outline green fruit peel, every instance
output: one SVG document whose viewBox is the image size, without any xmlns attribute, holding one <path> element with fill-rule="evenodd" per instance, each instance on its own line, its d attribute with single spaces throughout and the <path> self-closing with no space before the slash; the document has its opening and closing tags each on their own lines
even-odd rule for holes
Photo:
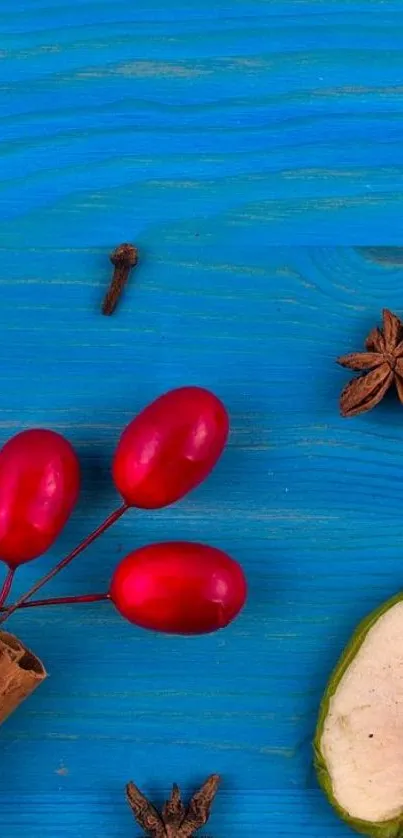
<svg viewBox="0 0 403 838">
<path fill-rule="evenodd" d="M 314 742 L 315 764 L 319 781 L 329 801 L 341 818 L 359 833 L 379 838 L 403 838 L 403 591 L 385 603 L 361 622 L 344 651 L 330 679 L 321 704 Z"/>
</svg>

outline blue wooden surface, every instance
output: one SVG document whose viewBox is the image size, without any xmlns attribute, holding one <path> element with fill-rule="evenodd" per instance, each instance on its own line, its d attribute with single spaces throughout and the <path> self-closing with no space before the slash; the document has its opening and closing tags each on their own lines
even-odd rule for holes
<svg viewBox="0 0 403 838">
<path fill-rule="evenodd" d="M 51 585 L 55 595 L 105 588 L 118 558 L 138 544 L 169 538 L 201 539 L 228 550 L 246 566 L 251 596 L 243 616 L 227 631 L 204 638 L 180 639 L 143 633 L 122 622 L 108 605 L 16 615 L 9 625 L 43 657 L 51 675 L 46 683 L 0 731 L 0 803 L 2 836 L 121 838 L 136 833 L 121 790 L 130 777 L 160 800 L 174 779 L 190 790 L 212 771 L 222 772 L 223 784 L 208 831 L 213 838 L 270 835 L 340 838 L 348 833 L 331 812 L 315 784 L 310 747 L 318 703 L 329 672 L 359 617 L 401 587 L 401 465 L 402 411 L 391 399 L 367 417 L 348 422 L 338 418 L 338 392 L 348 376 L 334 365 L 335 355 L 359 347 L 385 304 L 403 313 L 403 251 L 373 245 L 399 245 L 402 227 L 401 2 L 188 2 L 19 0 L 1 10 L 0 291 L 1 295 L 0 442 L 23 427 L 44 425 L 61 430 L 75 443 L 83 463 L 83 492 L 76 512 L 52 553 L 21 572 L 15 590 L 22 590 L 94 526 L 117 504 L 108 469 L 120 428 L 148 401 L 167 388 L 188 382 L 210 386 L 224 398 L 232 417 L 232 434 L 228 450 L 211 480 L 181 504 L 157 514 L 130 514 Z M 107 252 L 122 239 L 134 240 L 142 249 L 142 263 L 114 319 L 100 317 L 99 305 L 110 274 Z"/>
</svg>

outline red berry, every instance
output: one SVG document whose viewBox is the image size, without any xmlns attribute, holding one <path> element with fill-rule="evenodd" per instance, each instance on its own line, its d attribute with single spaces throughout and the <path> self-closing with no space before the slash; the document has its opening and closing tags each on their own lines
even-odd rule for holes
<svg viewBox="0 0 403 838">
<path fill-rule="evenodd" d="M 228 625 L 237 615 L 245 603 L 247 590 L 245 577 L 240 565 L 221 550 L 200 544 L 181 542 L 172 542 L 147 546 L 130 553 L 120 562 L 113 576 L 110 591 L 111 599 L 121 615 L 131 622 L 144 628 L 167 633 L 186 634 L 192 635 L 213 632 Z"/>
<path fill-rule="evenodd" d="M 0 451 L 0 559 L 12 568 L 29 561 L 44 553 L 53 543 L 68 520 L 78 497 L 80 484 L 80 471 L 77 457 L 71 445 L 62 435 L 49 430 L 35 429 L 21 432 L 9 440 Z"/>
<path fill-rule="evenodd" d="M 126 427 L 118 444 L 113 463 L 113 475 L 116 487 L 128 505 L 146 509 L 161 508 L 180 499 L 205 479 L 220 457 L 228 437 L 229 425 L 228 415 L 223 404 L 213 393 L 198 387 L 184 387 L 166 393 L 148 406 Z"/>
</svg>

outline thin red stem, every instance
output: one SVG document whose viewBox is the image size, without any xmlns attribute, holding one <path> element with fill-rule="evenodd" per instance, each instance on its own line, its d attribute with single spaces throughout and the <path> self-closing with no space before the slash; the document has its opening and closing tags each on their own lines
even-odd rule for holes
<svg viewBox="0 0 403 838">
<path fill-rule="evenodd" d="M 10 568 L 7 574 L 3 584 L 0 591 L 0 609 L 6 601 L 11 589 L 15 573 L 15 568 Z"/>
<path fill-rule="evenodd" d="M 24 602 L 17 608 L 34 608 L 69 604 L 92 603 L 106 601 L 110 600 L 110 595 L 108 591 L 107 593 L 103 593 L 83 595 L 58 597 L 52 598 L 35 600 Z M 1 611 L 7 611 L 7 608 L 0 608 Z"/>
<path fill-rule="evenodd" d="M 72 551 L 52 569 L 40 579 L 24 594 L 0 616 L 0 624 L 4 623 L 10 616 L 39 590 L 52 579 L 71 562 L 124 514 L 130 508 L 124 504 L 108 516 L 104 522 L 89 535 Z"/>
</svg>

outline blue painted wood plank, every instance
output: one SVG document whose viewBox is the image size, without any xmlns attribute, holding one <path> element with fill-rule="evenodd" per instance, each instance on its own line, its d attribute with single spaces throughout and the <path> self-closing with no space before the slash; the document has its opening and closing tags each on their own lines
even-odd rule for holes
<svg viewBox="0 0 403 838">
<path fill-rule="evenodd" d="M 400 1 L 378 3 L 240 0 L 236 3 L 207 1 L 202 4 L 159 0 L 150 8 L 148 0 L 137 2 L 31 2 L 19 1 L 0 12 L 2 88 L 5 95 L 0 121 L 1 139 L 0 188 L 1 243 L 47 246 L 50 238 L 56 247 L 104 246 L 106 240 L 139 235 L 148 248 L 156 241 L 190 242 L 197 232 L 203 241 L 228 246 L 292 243 L 321 244 L 401 243 L 402 186 L 402 57 L 403 12 Z"/>
<path fill-rule="evenodd" d="M 402 3 L 248 0 L 235 2 L 144 1 L 18 0 L 0 11 L 2 109 L 0 113 L 0 216 L 2 364 L 0 368 L 0 443 L 21 428 L 44 424 L 64 432 L 76 446 L 83 464 L 83 492 L 75 515 L 51 553 L 20 573 L 15 592 L 21 591 L 101 520 L 117 503 L 110 476 L 110 460 L 121 428 L 148 401 L 169 387 L 192 381 L 216 389 L 231 410 L 232 433 L 227 453 L 207 484 L 177 506 L 157 514 L 131 513 L 51 585 L 52 594 L 71 593 L 106 587 L 118 558 L 138 544 L 169 538 L 203 539 L 228 550 L 244 564 L 250 584 L 250 603 L 241 618 L 226 631 L 206 638 L 180 639 L 145 634 L 123 623 L 108 605 L 17 615 L 11 625 L 43 658 L 51 674 L 47 682 L 0 731 L 0 800 L 2 835 L 13 836 L 124 836 L 133 828 L 121 791 L 131 777 L 160 801 L 174 779 L 190 792 L 211 770 L 223 773 L 223 784 L 207 834 L 243 836 L 275 833 L 294 838 L 307 830 L 316 838 L 347 835 L 316 788 L 310 746 L 318 703 L 331 668 L 358 618 L 401 586 L 400 470 L 401 410 L 391 399 L 367 417 L 347 423 L 338 417 L 338 393 L 348 376 L 333 364 L 337 354 L 359 347 L 385 304 L 403 314 L 402 201 Z M 102 319 L 98 308 L 110 276 L 108 250 L 126 238 L 141 248 L 142 261 L 114 318 Z"/>
<path fill-rule="evenodd" d="M 227 631 L 202 638 L 172 638 L 141 632 L 124 623 L 109 605 L 52 610 L 15 616 L 9 625 L 43 657 L 51 675 L 47 682 L 0 730 L 1 801 L 9 835 L 22 835 L 35 801 L 34 834 L 85 835 L 124 835 L 130 826 L 121 790 L 130 776 L 160 799 L 174 778 L 189 789 L 211 771 L 221 771 L 225 783 L 210 834 L 252 835 L 263 818 L 268 830 L 294 838 L 307 826 L 314 836 L 346 835 L 318 791 L 311 763 L 311 741 L 319 700 L 330 671 L 356 622 L 371 608 L 401 587 L 401 408 L 391 398 L 370 415 L 348 422 L 338 417 L 338 395 L 347 375 L 333 363 L 337 354 L 359 347 L 385 304 L 402 312 L 403 259 L 401 250 L 365 248 L 273 248 L 251 253 L 202 250 L 197 259 L 183 250 L 145 258 L 113 319 L 102 318 L 98 308 L 109 272 L 105 252 L 33 249 L 30 262 L 18 263 L 16 251 L 3 249 L 2 308 L 3 362 L 0 372 L 0 440 L 26 426 L 47 425 L 66 433 L 79 450 L 83 465 L 83 493 L 77 510 L 52 553 L 20 571 L 17 593 L 100 521 L 117 504 L 109 472 L 112 453 L 121 428 L 142 405 L 166 388 L 190 381 L 210 386 L 223 397 L 231 413 L 232 433 L 227 453 L 210 480 L 182 503 L 158 513 L 130 513 L 50 586 L 54 595 L 105 588 L 118 558 L 139 544 L 173 537 L 206 541 L 226 549 L 243 563 L 250 583 L 250 601 L 243 615 Z M 44 279 L 50 263 L 55 266 L 50 281 Z"/>
<path fill-rule="evenodd" d="M 0 794 L 2 806 L 2 823 L 9 834 L 19 838 L 32 830 L 32 812 L 35 811 L 35 817 L 44 825 L 39 833 L 47 838 L 69 838 L 79 832 L 80 838 L 91 838 L 95 835 L 110 836 L 122 838 L 133 835 L 133 819 L 122 798 L 109 793 L 90 792 L 77 796 L 63 790 L 64 807 L 60 805 L 61 794 L 57 797 L 26 795 L 22 797 L 9 796 L 5 802 Z M 230 834 L 236 838 L 258 834 L 269 834 L 268 829 L 275 829 L 278 835 L 289 835 L 284 829 L 285 824 L 292 817 L 296 836 L 307 832 L 314 838 L 334 838 L 339 835 L 336 820 L 329 824 L 325 833 L 319 825 L 312 820 L 312 810 L 322 803 L 316 799 L 318 795 L 309 791 L 302 794 L 297 791 L 276 794 L 274 798 L 269 794 L 253 790 L 246 795 L 234 795 L 224 791 L 217 800 L 208 826 L 199 834 L 205 838 Z M 15 818 L 13 810 L 15 806 L 20 806 L 22 810 L 19 826 L 15 827 Z M 160 789 L 155 789 L 155 799 L 162 804 L 164 796 Z"/>
</svg>

